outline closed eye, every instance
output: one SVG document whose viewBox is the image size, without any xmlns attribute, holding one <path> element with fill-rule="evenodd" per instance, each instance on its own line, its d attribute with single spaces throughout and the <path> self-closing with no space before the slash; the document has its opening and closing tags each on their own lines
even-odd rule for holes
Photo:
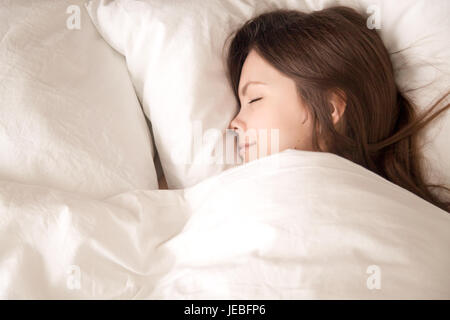
<svg viewBox="0 0 450 320">
<path fill-rule="evenodd" d="M 258 101 L 262 99 L 262 97 L 258 98 L 256 98 L 250 101 L 249 104 L 253 103 L 254 102 Z"/>
</svg>

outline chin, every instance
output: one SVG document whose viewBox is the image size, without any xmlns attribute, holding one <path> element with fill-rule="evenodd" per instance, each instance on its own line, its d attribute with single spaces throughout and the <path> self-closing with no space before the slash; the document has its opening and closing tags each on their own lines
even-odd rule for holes
<svg viewBox="0 0 450 320">
<path fill-rule="evenodd" d="M 260 152 L 259 153 L 259 148 L 254 148 L 258 145 L 256 145 L 249 148 L 246 148 L 244 152 L 240 152 L 239 155 L 241 158 L 243 163 L 247 163 L 276 153 L 280 152 L 281 151 L 277 151 L 273 152 L 270 150 L 264 153 Z"/>
</svg>

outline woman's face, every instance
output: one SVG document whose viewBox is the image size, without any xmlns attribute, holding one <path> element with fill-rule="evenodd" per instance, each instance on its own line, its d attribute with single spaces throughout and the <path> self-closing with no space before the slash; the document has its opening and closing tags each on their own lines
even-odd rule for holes
<svg viewBox="0 0 450 320">
<path fill-rule="evenodd" d="M 240 112 L 230 123 L 230 129 L 237 129 L 239 154 L 245 163 L 246 162 L 287 149 L 312 150 L 312 136 L 313 128 L 311 118 L 299 95 L 294 81 L 281 73 L 264 60 L 255 50 L 251 50 L 248 55 L 243 65 L 239 85 L 239 96 L 241 104 Z"/>
</svg>

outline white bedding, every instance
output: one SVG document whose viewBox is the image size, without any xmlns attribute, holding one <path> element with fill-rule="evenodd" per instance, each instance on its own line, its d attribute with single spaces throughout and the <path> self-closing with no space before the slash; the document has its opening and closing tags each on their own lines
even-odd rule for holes
<svg viewBox="0 0 450 320">
<path fill-rule="evenodd" d="M 154 152 L 148 127 L 128 74 L 124 59 L 104 42 L 83 10 L 83 0 L 0 0 L 0 179 L 29 184 L 34 184 L 77 193 L 97 198 L 101 198 L 135 188 L 158 189 L 158 184 L 153 159 Z M 66 26 L 76 14 L 72 9 L 79 8 L 79 29 L 70 29 Z"/>
<path fill-rule="evenodd" d="M 361 167 L 344 159 L 330 154 L 288 150 L 232 169 L 184 190 L 133 190 L 101 201 L 47 188 L 4 181 L 0 182 L 0 298 L 114 298 L 118 299 L 253 298 L 277 299 L 356 298 L 368 299 L 415 298 L 450 298 L 450 232 L 450 215 Z M 371 265 L 380 271 L 380 289 L 369 289 L 367 285 Z"/>
<path fill-rule="evenodd" d="M 65 26 L 68 6 L 74 4 L 82 8 L 83 0 L 0 0 L 0 190 L 0 298 L 101 299 L 169 299 L 266 298 L 271 299 L 360 298 L 364 299 L 421 298 L 450 299 L 450 215 L 361 167 L 331 154 L 289 150 L 226 171 L 183 190 L 155 190 L 157 183 L 152 159 L 153 149 L 148 129 L 128 75 L 124 59 L 107 46 L 96 32 L 86 13 L 81 14 L 81 30 L 68 30 Z M 424 2 L 418 2 L 410 8 L 413 21 L 420 10 Z M 441 167 L 448 166 L 443 148 Z M 422 95 L 416 92 L 424 101 L 435 95 Z M 405 71 L 401 78 L 408 79 L 411 74 Z M 440 57 L 446 62 L 447 49 Z M 444 87 L 448 82 L 438 81 Z"/>
</svg>

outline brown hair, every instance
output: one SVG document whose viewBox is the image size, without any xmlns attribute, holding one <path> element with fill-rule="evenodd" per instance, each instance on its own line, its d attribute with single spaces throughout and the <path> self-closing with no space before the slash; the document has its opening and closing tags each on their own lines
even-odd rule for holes
<svg viewBox="0 0 450 320">
<path fill-rule="evenodd" d="M 446 104 L 439 110 L 434 110 L 449 95 L 449 91 L 432 106 L 429 112 L 419 117 L 416 113 L 413 105 L 398 89 L 395 81 L 393 68 L 389 54 L 376 30 L 367 28 L 366 18 L 351 8 L 343 7 L 334 7 L 306 14 L 295 10 L 281 9 L 264 13 L 248 21 L 235 32 L 230 35 L 232 39 L 227 51 L 227 62 L 228 76 L 237 101 L 240 107 L 238 89 L 242 66 L 250 50 L 253 49 L 278 70 L 295 81 L 298 91 L 312 116 L 314 123 L 313 143 L 317 151 L 331 152 L 357 163 L 450 213 L 450 203 L 440 199 L 429 190 L 433 187 L 449 191 L 448 187 L 436 185 L 427 185 L 424 180 L 417 139 L 417 134 L 422 128 L 448 108 L 450 104 Z M 328 94 L 332 91 L 340 94 L 346 102 L 346 109 L 337 126 L 333 125 Z M 319 139 L 327 146 L 324 151 L 319 145 Z"/>
</svg>

